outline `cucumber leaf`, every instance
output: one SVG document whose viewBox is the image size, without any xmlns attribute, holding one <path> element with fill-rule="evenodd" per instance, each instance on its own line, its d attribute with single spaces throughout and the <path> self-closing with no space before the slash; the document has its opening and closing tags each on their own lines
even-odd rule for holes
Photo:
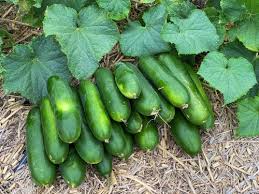
<svg viewBox="0 0 259 194">
<path fill-rule="evenodd" d="M 47 88 L 46 84 L 49 77 L 53 75 L 56 75 L 68 80 L 69 80 L 71 76 L 69 71 L 67 67 L 67 60 L 65 55 L 61 52 L 60 47 L 53 37 L 46 38 L 42 36 L 32 40 L 33 41 L 26 45 L 19 45 L 15 46 L 13 51 L 9 55 L 4 58 L 3 65 L 5 69 L 4 75 L 4 85 L 3 85 L 5 93 L 9 93 L 13 92 L 18 93 L 32 101 L 34 103 L 38 102 L 41 98 L 47 95 Z"/>
<path fill-rule="evenodd" d="M 222 10 L 225 16 L 230 22 L 234 22 L 240 20 L 241 16 L 246 13 L 246 7 L 244 2 L 241 1 L 243 0 L 221 0 L 220 3 Z"/>
<path fill-rule="evenodd" d="M 116 25 L 113 21 L 108 19 L 106 13 L 95 6 L 89 6 L 81 10 L 79 13 L 74 9 L 58 4 L 48 7 L 45 13 L 45 17 L 43 23 L 43 28 L 46 35 L 54 35 L 60 44 L 63 52 L 67 55 L 69 68 L 73 75 L 74 76 L 79 79 L 90 77 L 95 72 L 99 65 L 99 62 L 105 54 L 109 52 L 117 42 L 119 38 L 119 33 Z"/>
<path fill-rule="evenodd" d="M 202 76 L 211 86 L 223 93 L 224 97 L 225 105 L 235 101 L 244 95 L 257 83 L 254 71 L 253 66 L 247 59 L 241 57 L 237 58 L 232 58 L 228 59 L 221 53 L 215 51 L 209 53 L 204 59 L 199 69 L 198 74 Z"/>
<path fill-rule="evenodd" d="M 156 54 L 162 52 L 170 51 L 170 47 L 168 43 L 164 42 L 161 38 L 160 34 L 162 27 L 165 22 L 166 18 L 166 11 L 163 6 L 159 5 L 159 6 L 154 7 L 144 13 L 143 17 L 143 21 L 146 23 L 143 27 L 139 21 L 130 22 L 123 33 L 122 31 L 120 42 L 122 53 L 128 56 L 136 56 L 151 55 Z"/>
</svg>

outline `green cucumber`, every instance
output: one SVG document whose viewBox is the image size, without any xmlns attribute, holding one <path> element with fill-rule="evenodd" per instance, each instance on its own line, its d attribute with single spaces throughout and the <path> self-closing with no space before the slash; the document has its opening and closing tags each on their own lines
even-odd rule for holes
<svg viewBox="0 0 259 194">
<path fill-rule="evenodd" d="M 27 118 L 26 125 L 26 148 L 29 168 L 33 180 L 36 184 L 41 185 L 51 185 L 54 181 L 56 177 L 56 168 L 54 164 L 50 162 L 47 155 L 46 154 L 43 141 L 43 137 L 42 133 L 40 116 L 40 112 L 38 108 L 32 108 L 29 113 Z"/>
<path fill-rule="evenodd" d="M 138 66 L 141 71 L 153 84 L 166 99 L 173 105 L 180 108 L 188 106 L 189 100 L 189 95 L 184 85 L 176 78 L 170 74 L 167 70 L 167 69 L 160 65 L 159 61 L 155 58 L 150 56 L 148 56 L 140 58 L 139 62 L 139 66 Z"/>
<path fill-rule="evenodd" d="M 132 64 L 128 63 L 126 64 L 131 70 L 132 69 L 139 79 L 141 85 L 141 89 L 142 91 L 139 97 L 135 100 L 134 101 L 133 105 L 137 111 L 143 115 L 148 116 L 155 115 L 159 112 L 160 108 L 160 101 L 158 95 L 152 86 L 146 79 L 143 75 L 137 68 L 137 67 Z"/>
<path fill-rule="evenodd" d="M 71 150 L 71 147 L 67 158 L 64 163 L 63 162 L 60 166 L 60 169 L 61 175 L 65 181 L 70 187 L 74 188 L 78 186 L 85 180 L 86 172 L 86 165 L 84 161 L 79 157 L 75 149 L 73 147 Z"/>
<path fill-rule="evenodd" d="M 156 147 L 159 142 L 159 137 L 158 130 L 155 125 L 153 121 L 154 120 L 148 120 L 148 118 L 144 118 L 143 121 L 143 127 L 142 131 L 134 135 L 135 141 L 139 148 L 143 150 L 152 150 Z"/>
<path fill-rule="evenodd" d="M 122 62 L 118 62 L 120 63 L 117 63 L 115 67 L 116 67 L 114 74 L 115 74 L 115 81 L 120 91 L 123 95 L 129 99 L 134 99 L 138 98 L 141 92 L 141 85 L 138 78 L 134 72 L 124 63 Z"/>
<path fill-rule="evenodd" d="M 173 137 L 177 145 L 181 147 L 185 152 L 191 156 L 194 156 L 198 154 L 201 150 L 201 137 L 199 132 L 198 127 L 192 124 L 187 120 L 184 117 L 181 112 L 176 112 L 176 114 L 174 120 L 170 123 L 171 131 Z"/>
<path fill-rule="evenodd" d="M 111 174 L 112 170 L 112 157 L 109 153 L 105 152 L 104 155 L 102 162 L 99 163 L 95 165 L 96 169 L 99 173 L 102 176 L 107 177 Z"/>
<path fill-rule="evenodd" d="M 56 120 L 53 109 L 52 110 L 51 103 L 48 97 L 44 97 L 41 101 L 40 105 L 40 109 L 42 128 L 43 138 L 46 152 L 49 159 L 52 163 L 57 164 L 63 163 L 68 154 L 69 149 L 69 145 L 68 144 L 64 142 L 59 138 L 58 131 L 56 124 Z"/>
<path fill-rule="evenodd" d="M 79 110 L 77 108 L 77 103 L 74 98 L 73 96 L 73 92 L 68 83 L 60 78 L 56 76 L 53 76 L 48 79 L 48 86 L 47 86 L 50 99 L 56 118 L 58 131 L 59 132 L 59 136 L 61 140 L 67 143 L 72 143 L 76 141 L 79 137 L 81 132 L 81 119 Z"/>
<path fill-rule="evenodd" d="M 79 92 L 84 109 L 86 121 L 93 134 L 97 139 L 101 141 L 108 142 L 111 136 L 111 134 L 112 128 L 110 119 L 106 112 L 105 108 L 102 101 L 98 90 L 96 86 L 89 80 L 82 80 L 79 86 Z"/>
<path fill-rule="evenodd" d="M 138 112 L 134 111 L 133 111 L 130 116 L 126 124 L 125 130 L 129 133 L 133 134 L 137 133 L 141 131 L 143 126 L 142 122 L 142 118 L 140 114 Z"/>
<path fill-rule="evenodd" d="M 102 100 L 110 116 L 114 121 L 121 122 L 126 122 L 130 115 L 131 109 L 130 104 L 128 99 L 121 94 L 115 82 L 114 77 L 112 73 L 109 69 L 104 68 L 100 68 L 96 71 L 95 76 L 95 78 L 97 86 L 101 95 Z"/>
<path fill-rule="evenodd" d="M 204 124 L 207 120 L 209 116 L 209 111 L 203 99 L 199 93 L 194 83 L 187 70 L 187 65 L 181 62 L 177 57 L 170 54 L 162 54 L 158 57 L 163 66 L 165 66 L 171 73 L 174 76 L 185 86 L 189 93 L 190 98 L 189 105 L 189 106 L 182 109 L 182 111 L 187 119 L 192 123 L 196 125 L 200 125 Z"/>
<path fill-rule="evenodd" d="M 125 142 L 125 135 L 123 129 L 120 124 L 121 123 L 112 122 L 112 130 L 111 137 L 108 143 L 104 143 L 105 148 L 111 155 L 119 157 L 123 157 L 124 155 L 123 150 L 124 152 Z"/>
<path fill-rule="evenodd" d="M 171 105 L 168 101 L 164 99 L 164 97 L 159 94 L 160 99 L 161 109 L 156 117 L 156 122 L 158 122 L 160 124 L 164 123 L 168 123 L 174 118 L 175 112 L 175 107 Z"/>
<path fill-rule="evenodd" d="M 127 133 L 125 133 L 125 146 L 123 151 L 124 155 L 123 157 L 124 159 L 128 159 L 133 153 L 134 149 L 133 151 L 134 148 L 133 139 L 131 134 Z"/>
</svg>

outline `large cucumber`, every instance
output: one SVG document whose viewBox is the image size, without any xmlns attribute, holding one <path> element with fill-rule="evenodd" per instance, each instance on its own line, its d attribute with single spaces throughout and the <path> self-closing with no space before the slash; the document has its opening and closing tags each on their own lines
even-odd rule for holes
<svg viewBox="0 0 259 194">
<path fill-rule="evenodd" d="M 118 122 L 126 122 L 130 115 L 131 109 L 130 104 L 128 99 L 121 94 L 115 82 L 114 77 L 112 73 L 109 69 L 104 68 L 100 68 L 96 71 L 95 75 L 96 83 L 98 88 L 101 95 L 102 101 L 103 101 L 107 111 L 112 119 Z"/>
<path fill-rule="evenodd" d="M 109 141 L 109 142 L 104 144 L 105 148 L 111 155 L 119 157 L 123 157 L 124 155 L 125 140 L 125 135 L 123 129 L 120 124 L 121 123 L 112 122 L 112 130 L 111 137 Z"/>
<path fill-rule="evenodd" d="M 60 169 L 61 175 L 69 186 L 73 188 L 77 187 L 78 186 L 84 181 L 86 174 L 86 165 L 84 161 L 79 157 L 75 149 L 71 147 L 67 158 L 64 163 L 63 162 L 60 166 Z"/>
<path fill-rule="evenodd" d="M 140 149 L 145 150 L 152 150 L 156 147 L 159 142 L 159 137 L 158 130 L 155 125 L 153 121 L 154 120 L 149 120 L 148 118 L 144 118 L 143 121 L 143 127 L 142 131 L 134 135 L 136 144 L 137 144 Z"/>
<path fill-rule="evenodd" d="M 138 78 L 131 68 L 128 67 L 125 63 L 121 62 L 120 62 L 116 64 L 116 68 L 114 73 L 115 75 L 115 80 L 118 87 L 121 93 L 126 97 L 130 99 L 134 99 L 138 98 L 141 92 L 141 85 Z"/>
<path fill-rule="evenodd" d="M 101 98 L 96 86 L 89 80 L 82 80 L 79 86 L 79 91 L 82 103 L 84 108 L 85 116 L 87 123 L 91 130 L 94 136 L 99 140 L 108 142 L 111 136 L 111 134 L 112 128 L 110 119 L 106 112 L 105 108 L 101 100 Z"/>
<path fill-rule="evenodd" d="M 137 112 L 136 111 L 132 111 L 132 112 L 126 124 L 125 130 L 129 133 L 133 134 L 137 133 L 141 131 L 143 126 L 142 122 L 142 118 L 140 114 Z"/>
<path fill-rule="evenodd" d="M 56 120 L 53 109 L 52 110 L 51 104 L 49 98 L 46 97 L 41 100 L 40 107 L 41 120 L 42 126 L 43 138 L 46 152 L 50 161 L 55 164 L 59 164 L 63 162 L 66 158 L 68 154 L 69 149 L 69 145 L 68 144 L 64 142 L 59 138 L 58 131 L 56 124 Z"/>
<path fill-rule="evenodd" d="M 143 115 L 148 116 L 155 115 L 159 112 L 160 108 L 160 101 L 158 95 L 152 86 L 146 79 L 143 75 L 137 68 L 137 67 L 132 64 L 128 63 L 126 64 L 131 70 L 135 71 L 134 72 L 138 77 L 141 85 L 141 89 L 142 91 L 139 97 L 135 100 L 133 105 L 137 111 Z"/>
<path fill-rule="evenodd" d="M 176 112 L 176 114 L 174 120 L 170 123 L 172 135 L 177 145 L 179 145 L 185 152 L 191 156 L 194 156 L 198 154 L 201 150 L 201 137 L 199 132 L 198 127 L 192 124 L 184 118 L 181 112 Z"/>
<path fill-rule="evenodd" d="M 143 73 L 163 95 L 168 101 L 169 102 L 173 105 L 180 108 L 188 106 L 189 100 L 189 96 L 187 91 L 183 84 L 176 78 L 170 74 L 167 70 L 167 69 L 160 65 L 159 61 L 153 57 L 151 56 L 148 56 L 140 58 L 139 63 L 139 68 Z"/>
<path fill-rule="evenodd" d="M 175 107 L 171 105 L 168 101 L 164 99 L 164 97 L 159 94 L 160 99 L 161 109 L 159 112 L 159 113 L 156 117 L 156 121 L 160 124 L 164 123 L 168 123 L 174 118 L 175 112 Z"/>
<path fill-rule="evenodd" d="M 128 159 L 133 153 L 134 149 L 133 151 L 134 148 L 133 139 L 131 134 L 127 133 L 125 133 L 125 146 L 123 152 L 124 153 L 123 156 L 124 159 Z"/>
<path fill-rule="evenodd" d="M 189 93 L 190 99 L 188 107 L 182 110 L 186 118 L 191 122 L 196 125 L 200 125 L 204 124 L 207 120 L 209 115 L 209 111 L 203 99 L 199 93 L 194 83 L 187 70 L 187 65 L 186 65 L 180 61 L 177 57 L 170 54 L 162 54 L 158 57 L 163 66 L 167 68 L 171 73 L 174 76 L 185 86 Z"/>
<path fill-rule="evenodd" d="M 77 108 L 77 102 L 76 102 L 74 97 L 73 96 L 73 92 L 68 83 L 60 78 L 56 76 L 53 76 L 48 79 L 48 91 L 51 103 L 56 117 L 58 132 L 59 132 L 59 136 L 61 140 L 67 143 L 72 143 L 76 141 L 79 137 L 81 132 L 81 121 L 80 112 Z"/>
<path fill-rule="evenodd" d="M 26 143 L 27 149 L 26 147 L 29 168 L 34 182 L 39 185 L 49 185 L 53 183 L 55 179 L 56 175 L 56 168 L 54 164 L 50 162 L 45 152 L 42 133 L 41 128 L 40 112 L 38 108 L 32 108 L 28 115 L 26 123 Z"/>
<path fill-rule="evenodd" d="M 95 166 L 97 170 L 101 176 L 107 177 L 111 174 L 112 170 L 112 157 L 109 153 L 105 152 L 104 155 L 102 162 L 99 163 L 95 165 Z"/>
</svg>

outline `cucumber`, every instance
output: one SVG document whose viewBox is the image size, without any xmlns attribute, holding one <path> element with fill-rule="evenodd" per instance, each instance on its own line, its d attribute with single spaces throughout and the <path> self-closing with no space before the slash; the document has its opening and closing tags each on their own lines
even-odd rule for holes
<svg viewBox="0 0 259 194">
<path fill-rule="evenodd" d="M 26 125 L 26 148 L 29 168 L 33 181 L 38 185 L 51 185 L 54 181 L 56 177 L 56 168 L 54 164 L 50 162 L 45 152 L 45 148 L 44 147 L 42 131 L 41 127 L 40 112 L 38 108 L 32 108 L 29 113 L 27 118 Z"/>
<path fill-rule="evenodd" d="M 96 169 L 99 173 L 102 176 L 107 177 L 111 174 L 112 170 L 112 157 L 109 153 L 105 152 L 104 155 L 102 162 L 99 163 L 95 165 Z"/>
<path fill-rule="evenodd" d="M 67 143 L 72 143 L 76 141 L 79 137 L 81 132 L 81 119 L 79 110 L 77 108 L 77 103 L 74 98 L 73 96 L 73 92 L 68 83 L 60 78 L 56 76 L 53 76 L 48 79 L 48 85 L 47 85 L 49 97 L 56 117 L 58 132 L 59 132 L 59 136 L 61 140 Z"/>
<path fill-rule="evenodd" d="M 142 131 L 134 135 L 135 141 L 138 146 L 140 149 L 148 151 L 148 150 L 152 150 L 156 147 L 159 142 L 159 137 L 158 130 L 155 125 L 153 121 L 154 120 L 148 120 L 148 118 L 144 118 L 143 121 L 143 127 Z"/>
<path fill-rule="evenodd" d="M 133 139 L 131 134 L 127 133 L 125 133 L 125 146 L 123 151 L 124 155 L 123 157 L 124 159 L 128 159 L 133 153 L 134 149 L 133 151 L 134 144 L 133 146 Z"/>
<path fill-rule="evenodd" d="M 79 92 L 84 109 L 85 113 L 85 116 L 87 123 L 93 134 L 97 139 L 101 141 L 108 142 L 111 136 L 111 134 L 112 128 L 110 119 L 106 112 L 105 108 L 101 100 L 101 98 L 96 86 L 89 80 L 82 80 L 79 86 Z"/>
<path fill-rule="evenodd" d="M 187 119 L 192 123 L 196 125 L 200 125 L 204 124 L 207 120 L 209 116 L 209 111 L 203 99 L 199 93 L 194 83 L 187 70 L 187 65 L 181 62 L 177 57 L 170 54 L 161 54 L 159 57 L 160 62 L 171 72 L 171 74 L 180 80 L 183 85 L 185 86 L 189 93 L 190 97 L 189 106 L 186 108 L 182 109 L 182 111 Z"/>
<path fill-rule="evenodd" d="M 48 97 L 44 97 L 41 101 L 40 106 L 40 111 L 42 127 L 43 138 L 46 152 L 49 159 L 52 163 L 57 164 L 63 163 L 68 154 L 69 148 L 69 144 L 68 144 L 64 142 L 59 138 L 58 131 L 56 124 L 56 120 L 53 109 L 52 110 L 51 103 Z"/>
<path fill-rule="evenodd" d="M 124 155 L 125 140 L 125 135 L 123 130 L 120 124 L 121 123 L 112 122 L 112 130 L 111 137 L 108 143 L 104 143 L 105 148 L 111 155 L 119 157 L 123 157 Z"/>
<path fill-rule="evenodd" d="M 174 118 L 175 112 L 175 107 L 171 105 L 168 101 L 164 99 L 164 97 L 159 94 L 160 99 L 161 109 L 156 117 L 156 122 L 160 123 L 158 124 L 168 123 Z"/>
<path fill-rule="evenodd" d="M 117 63 L 115 67 L 116 67 L 114 74 L 115 74 L 115 81 L 120 91 L 123 95 L 129 99 L 135 99 L 139 97 L 141 92 L 141 85 L 138 78 L 134 72 L 124 63 L 122 62 L 118 62 L 120 63 Z"/>
<path fill-rule="evenodd" d="M 60 166 L 60 169 L 61 175 L 65 181 L 70 187 L 74 188 L 78 186 L 84 181 L 86 174 L 86 165 L 84 161 L 79 157 L 75 149 L 71 147 L 67 158 L 64 163 L 63 162 Z"/>
<path fill-rule="evenodd" d="M 129 133 L 133 134 L 137 133 L 141 131 L 143 126 L 142 122 L 142 118 L 140 114 L 138 112 L 134 111 L 133 111 L 130 116 L 126 124 L 125 130 Z"/>
<path fill-rule="evenodd" d="M 201 137 L 199 132 L 198 127 L 192 124 L 184 118 L 182 114 L 180 112 L 176 112 L 176 114 L 174 120 L 170 123 L 171 131 L 173 138 L 178 146 L 180 146 L 185 152 L 191 156 L 194 156 L 198 154 L 201 150 Z"/>
<path fill-rule="evenodd" d="M 143 115 L 148 116 L 155 115 L 159 112 L 160 108 L 160 101 L 158 95 L 152 86 L 146 79 L 143 75 L 137 68 L 137 67 L 132 64 L 128 63 L 126 64 L 131 70 L 135 71 L 134 72 L 137 76 L 138 77 L 141 84 L 141 89 L 142 91 L 139 97 L 135 100 L 134 101 L 133 106 L 134 106 L 136 111 L 137 111 Z"/>
<path fill-rule="evenodd" d="M 121 94 L 115 82 L 114 77 L 112 73 L 109 69 L 104 68 L 100 68 L 96 71 L 95 76 L 95 78 L 97 86 L 101 95 L 102 100 L 110 116 L 114 121 L 121 122 L 126 122 L 130 115 L 131 109 L 130 104 L 128 99 Z"/>
<path fill-rule="evenodd" d="M 173 105 L 180 108 L 188 106 L 189 100 L 189 95 L 184 85 L 176 78 L 169 73 L 166 68 L 159 64 L 159 61 L 153 57 L 149 56 L 144 57 L 140 58 L 139 63 L 139 68 L 142 72 L 153 84 L 166 99 Z"/>
</svg>

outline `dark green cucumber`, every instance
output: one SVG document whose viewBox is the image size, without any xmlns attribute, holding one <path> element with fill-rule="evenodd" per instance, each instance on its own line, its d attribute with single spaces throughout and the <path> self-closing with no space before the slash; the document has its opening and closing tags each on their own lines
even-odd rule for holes
<svg viewBox="0 0 259 194">
<path fill-rule="evenodd" d="M 142 72 L 153 84 L 171 104 L 175 106 L 180 108 L 188 106 L 189 100 L 189 95 L 184 85 L 176 78 L 170 74 L 167 70 L 167 69 L 160 65 L 160 62 L 155 58 L 151 56 L 148 56 L 140 58 L 139 63 L 139 68 Z"/>
<path fill-rule="evenodd" d="M 186 118 L 192 123 L 196 125 L 201 125 L 205 123 L 208 118 L 209 114 L 209 111 L 203 99 L 199 93 L 194 83 L 187 70 L 187 65 L 181 62 L 177 57 L 170 54 L 161 54 L 159 57 L 160 62 L 171 72 L 171 74 L 180 80 L 183 85 L 185 86 L 189 93 L 190 98 L 189 105 L 187 108 L 182 109 L 183 112 Z"/>
<path fill-rule="evenodd" d="M 132 112 L 126 124 L 125 130 L 129 133 L 133 134 L 137 133 L 141 131 L 143 126 L 142 122 L 142 118 L 140 114 L 137 112 L 136 111 L 132 111 Z"/>
<path fill-rule="evenodd" d="M 58 132 L 59 132 L 59 136 L 61 140 L 67 143 L 72 143 L 76 141 L 79 137 L 81 132 L 81 121 L 80 112 L 77 108 L 77 102 L 76 102 L 74 97 L 73 96 L 73 92 L 68 83 L 60 78 L 56 76 L 53 76 L 48 79 L 48 91 L 51 103 L 56 117 Z"/>
<path fill-rule="evenodd" d="M 153 121 L 154 120 L 149 120 L 148 118 L 144 118 L 143 121 L 143 127 L 142 131 L 134 135 L 135 141 L 139 148 L 143 150 L 152 150 L 156 147 L 159 142 L 159 137 L 158 130 L 155 125 Z"/>
<path fill-rule="evenodd" d="M 123 157 L 124 159 L 128 159 L 133 153 L 134 149 L 133 151 L 134 147 L 132 135 L 126 132 L 125 135 L 125 143 L 124 152 L 123 150 L 124 155 Z"/>
<path fill-rule="evenodd" d="M 181 147 L 185 152 L 191 156 L 194 156 L 198 154 L 201 150 L 201 137 L 199 132 L 198 127 L 192 124 L 183 116 L 181 112 L 176 112 L 175 118 L 174 119 L 170 124 L 171 128 L 171 132 L 174 139 L 177 145 Z"/>
<path fill-rule="evenodd" d="M 54 181 L 56 177 L 56 168 L 54 164 L 50 162 L 47 155 L 46 154 L 43 141 L 43 137 L 42 133 L 40 116 L 40 112 L 38 108 L 32 108 L 28 115 L 26 123 L 26 143 L 27 149 L 26 147 L 29 168 L 31 173 L 32 178 L 35 183 L 39 185 L 51 185 Z"/>
<path fill-rule="evenodd" d="M 120 124 L 121 123 L 112 122 L 112 130 L 111 137 L 109 141 L 109 142 L 104 144 L 105 148 L 111 155 L 119 157 L 123 157 L 124 155 L 125 140 L 125 135 L 123 129 Z"/>
<path fill-rule="evenodd" d="M 102 162 L 99 163 L 95 165 L 95 166 L 97 170 L 101 176 L 107 177 L 111 174 L 112 170 L 112 157 L 109 153 L 105 152 L 104 155 Z"/>
<path fill-rule="evenodd" d="M 143 75 L 137 68 L 137 67 L 132 64 L 128 63 L 126 64 L 131 70 L 135 71 L 134 72 L 138 77 L 141 85 L 141 89 L 142 91 L 139 97 L 135 100 L 133 105 L 137 111 L 143 115 L 148 116 L 155 115 L 159 112 L 160 108 L 160 101 L 158 95 L 152 86 L 146 79 Z"/>
<path fill-rule="evenodd" d="M 64 163 L 63 162 L 60 166 L 60 169 L 61 175 L 65 181 L 70 187 L 74 188 L 78 186 L 84 181 L 86 174 L 86 165 L 84 161 L 79 157 L 75 149 L 71 147 L 67 158 Z"/>
<path fill-rule="evenodd" d="M 56 124 L 56 119 L 49 98 L 45 97 L 46 98 L 43 98 L 40 104 L 40 109 L 42 128 L 43 138 L 46 152 L 50 161 L 55 164 L 59 164 L 63 162 L 66 158 L 68 154 L 69 149 L 69 145 L 68 144 L 64 142 L 59 138 L 58 131 Z"/>
<path fill-rule="evenodd" d="M 130 104 L 128 99 L 121 94 L 115 82 L 114 77 L 112 73 L 109 69 L 104 68 L 100 68 L 96 71 L 95 76 L 95 78 L 97 86 L 101 95 L 102 100 L 109 114 L 112 119 L 118 122 L 126 122 L 130 115 L 131 109 Z"/>
<path fill-rule="evenodd" d="M 98 90 L 96 86 L 89 80 L 82 80 L 79 86 L 79 92 L 84 109 L 86 121 L 94 136 L 99 140 L 108 142 L 111 136 L 111 134 L 112 128 L 110 119 L 106 112 L 105 108 L 101 100 L 101 98 Z"/>
<path fill-rule="evenodd" d="M 115 81 L 121 93 L 126 97 L 130 99 L 134 99 L 138 98 L 141 92 L 141 85 L 138 78 L 134 72 L 124 63 L 122 62 L 120 62 L 116 64 L 116 68 L 114 73 L 115 75 Z"/>
<path fill-rule="evenodd" d="M 161 109 L 156 117 L 156 121 L 160 124 L 164 123 L 168 123 L 174 118 L 175 112 L 175 107 L 171 105 L 168 101 L 164 99 L 164 97 L 159 94 L 160 99 Z"/>
</svg>

